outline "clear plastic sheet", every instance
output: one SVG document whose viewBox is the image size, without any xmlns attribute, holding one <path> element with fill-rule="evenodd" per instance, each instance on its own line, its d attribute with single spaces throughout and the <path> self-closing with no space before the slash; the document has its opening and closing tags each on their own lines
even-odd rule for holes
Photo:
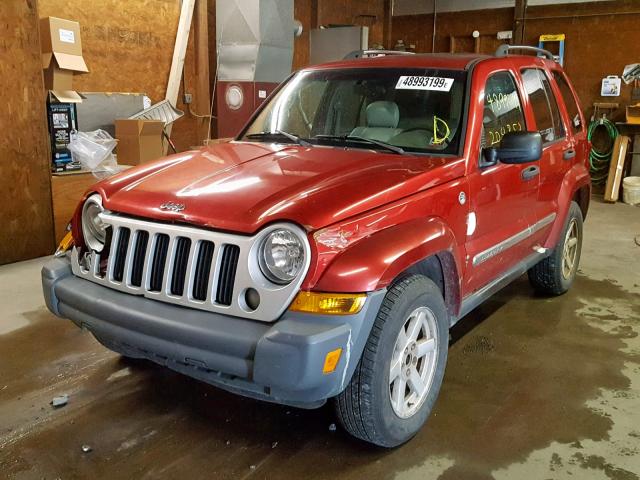
<svg viewBox="0 0 640 480">
<path fill-rule="evenodd" d="M 104 130 L 99 129 L 91 132 L 75 132 L 71 134 L 71 141 L 68 146 L 74 159 L 80 163 L 84 169 L 91 171 L 94 176 L 99 179 L 107 178 L 120 172 L 123 169 L 117 165 L 116 159 L 112 152 L 116 145 L 117 141 Z"/>
</svg>

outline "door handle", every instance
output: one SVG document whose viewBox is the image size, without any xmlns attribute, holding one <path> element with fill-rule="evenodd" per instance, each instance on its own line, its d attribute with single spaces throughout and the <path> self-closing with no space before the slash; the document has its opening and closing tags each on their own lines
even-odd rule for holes
<svg viewBox="0 0 640 480">
<path fill-rule="evenodd" d="M 575 149 L 571 148 L 569 149 L 568 149 L 563 152 L 563 156 L 564 160 L 570 160 L 576 157 L 576 153 Z"/>
<path fill-rule="evenodd" d="M 540 171 L 540 170 L 538 166 L 529 166 L 521 171 L 521 176 L 523 180 L 523 181 L 527 181 L 539 175 Z"/>
</svg>

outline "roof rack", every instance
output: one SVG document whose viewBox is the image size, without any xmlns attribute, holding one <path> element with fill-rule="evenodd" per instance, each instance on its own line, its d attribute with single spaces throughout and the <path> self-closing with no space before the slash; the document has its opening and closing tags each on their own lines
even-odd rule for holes
<svg viewBox="0 0 640 480">
<path fill-rule="evenodd" d="M 413 52 L 400 51 L 392 50 L 356 50 L 349 53 L 343 58 L 344 60 L 362 58 L 366 58 L 383 56 L 404 55 L 413 55 Z"/>
<path fill-rule="evenodd" d="M 540 48 L 531 46 L 523 45 L 517 45 L 501 44 L 497 49 L 495 53 L 495 57 L 504 57 L 508 55 L 511 50 L 523 50 L 531 52 L 535 52 L 541 55 L 550 60 L 554 60 L 553 54 L 547 50 Z"/>
</svg>

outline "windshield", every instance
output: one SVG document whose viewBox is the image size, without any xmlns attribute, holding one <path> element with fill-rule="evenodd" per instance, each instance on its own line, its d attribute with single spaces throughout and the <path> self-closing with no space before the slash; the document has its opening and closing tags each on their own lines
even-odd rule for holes
<svg viewBox="0 0 640 480">
<path fill-rule="evenodd" d="M 242 140 L 292 142 L 304 142 L 384 150 L 384 144 L 401 148 L 387 149 L 397 152 L 456 153 L 461 135 L 461 127 L 466 72 L 432 69 L 351 68 L 338 70 L 304 71 L 297 74 L 267 103 L 243 133 Z"/>
</svg>

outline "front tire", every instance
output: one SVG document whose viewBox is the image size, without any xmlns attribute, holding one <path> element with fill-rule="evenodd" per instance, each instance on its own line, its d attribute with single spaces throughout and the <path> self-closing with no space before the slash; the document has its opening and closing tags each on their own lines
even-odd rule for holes
<svg viewBox="0 0 640 480">
<path fill-rule="evenodd" d="M 576 202 L 571 202 L 566 222 L 558 241 L 551 255 L 540 261 L 528 271 L 529 281 L 537 292 L 547 295 L 560 295 L 569 290 L 575 278 L 580 260 L 583 232 L 583 218 L 581 209 Z"/>
<path fill-rule="evenodd" d="M 395 447 L 411 439 L 421 428 L 432 410 L 442 383 L 447 358 L 449 321 L 442 294 L 433 281 L 421 275 L 413 275 L 402 280 L 390 288 L 379 311 L 360 361 L 348 386 L 335 400 L 336 411 L 341 424 L 350 434 L 365 441 L 384 447 Z"/>
</svg>

